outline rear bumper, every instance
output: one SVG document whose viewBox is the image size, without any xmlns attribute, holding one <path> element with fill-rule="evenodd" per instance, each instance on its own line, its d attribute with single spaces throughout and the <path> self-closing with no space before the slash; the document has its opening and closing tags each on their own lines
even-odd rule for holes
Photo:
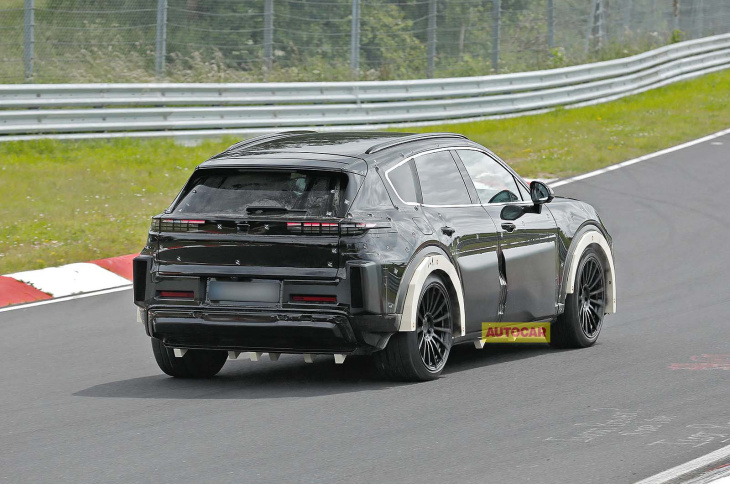
<svg viewBox="0 0 730 484">
<path fill-rule="evenodd" d="M 163 341 L 166 345 L 171 347 L 291 353 L 367 353 L 381 348 L 387 340 L 387 336 L 398 330 L 395 318 L 369 317 L 365 320 L 339 312 L 268 311 L 207 309 L 197 310 L 162 307 L 148 309 L 146 321 L 148 334 Z"/>
</svg>

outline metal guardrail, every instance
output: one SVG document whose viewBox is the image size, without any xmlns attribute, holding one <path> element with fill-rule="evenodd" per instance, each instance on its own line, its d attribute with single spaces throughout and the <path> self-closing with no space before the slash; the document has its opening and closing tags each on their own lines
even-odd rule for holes
<svg viewBox="0 0 730 484">
<path fill-rule="evenodd" d="M 67 133 L 66 137 L 104 137 L 107 132 L 109 136 L 198 135 L 270 131 L 283 128 L 309 126 L 352 128 L 360 126 L 387 126 L 533 112 L 563 106 L 600 102 L 690 77 L 730 67 L 730 33 L 671 45 L 623 59 L 550 70 L 480 77 L 399 81 L 305 83 L 185 84 L 0 85 L 0 141 L 44 134 Z"/>
</svg>

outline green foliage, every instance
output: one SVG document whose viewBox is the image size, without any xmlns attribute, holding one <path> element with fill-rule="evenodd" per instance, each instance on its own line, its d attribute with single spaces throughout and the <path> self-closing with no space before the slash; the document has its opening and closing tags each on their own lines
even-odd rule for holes
<svg viewBox="0 0 730 484">
<path fill-rule="evenodd" d="M 163 82 L 226 82 L 352 80 L 350 69 L 351 0 L 274 0 L 273 67 L 267 68 L 264 61 L 264 0 L 168 0 L 166 40 L 166 70 Z M 730 4 L 703 21 L 703 32 L 696 32 L 699 22 L 691 16 L 700 9 L 682 8 L 678 25 L 683 29 L 674 31 L 671 3 L 648 0 L 632 0 L 632 17 L 626 21 L 619 2 L 605 2 L 605 38 L 589 40 L 589 51 L 585 50 L 590 0 L 554 0 L 554 47 L 547 46 L 547 0 L 501 0 L 499 67 L 501 73 L 559 67 L 626 56 L 666 44 L 705 35 L 727 32 L 730 27 Z M 155 80 L 157 2 L 153 0 L 36 0 L 34 82 L 142 82 Z M 421 78 L 426 75 L 429 2 L 425 0 L 361 0 L 360 80 Z M 493 73 L 492 56 L 496 46 L 493 0 L 437 0 L 435 76 L 439 77 L 484 75 Z M 23 0 L 0 0 L 10 7 L 0 11 L 0 30 L 3 36 L 3 47 L 0 51 L 0 82 L 23 82 Z"/>
<path fill-rule="evenodd" d="M 361 36 L 362 56 L 365 66 L 373 66 L 368 71 L 379 71 L 377 77 L 387 79 L 400 79 L 412 77 L 424 77 L 425 46 L 412 33 L 414 26 L 411 20 L 406 19 L 404 12 L 395 5 L 390 4 L 384 0 L 377 0 L 373 2 L 368 2 L 363 10 L 363 17 L 361 27 Z"/>
<path fill-rule="evenodd" d="M 551 56 L 550 63 L 550 68 L 557 68 L 562 67 L 568 64 L 568 61 L 566 56 L 565 49 L 561 48 L 553 48 L 550 52 Z"/>
</svg>

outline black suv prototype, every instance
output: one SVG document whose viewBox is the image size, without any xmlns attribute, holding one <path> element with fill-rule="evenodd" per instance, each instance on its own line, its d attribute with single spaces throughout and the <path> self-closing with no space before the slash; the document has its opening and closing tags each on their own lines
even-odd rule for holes
<svg viewBox="0 0 730 484">
<path fill-rule="evenodd" d="M 301 131 L 267 135 L 243 141 L 199 165 L 168 210 L 152 219 L 147 246 L 134 261 L 134 300 L 161 370 L 175 377 L 210 377 L 218 373 L 227 359 L 244 353 L 254 361 L 267 352 L 274 361 L 283 353 L 299 353 L 310 363 L 314 354 L 331 354 L 338 364 L 351 354 L 372 354 L 377 367 L 387 376 L 410 380 L 434 379 L 442 372 L 453 344 L 469 342 L 483 348 L 483 322 L 549 322 L 552 345 L 586 348 L 597 340 L 605 314 L 615 312 L 615 281 L 611 239 L 594 209 L 584 202 L 556 197 L 546 185 L 536 180 L 528 184 L 492 152 L 460 135 L 447 133 L 413 134 L 381 132 L 325 133 Z"/>
</svg>

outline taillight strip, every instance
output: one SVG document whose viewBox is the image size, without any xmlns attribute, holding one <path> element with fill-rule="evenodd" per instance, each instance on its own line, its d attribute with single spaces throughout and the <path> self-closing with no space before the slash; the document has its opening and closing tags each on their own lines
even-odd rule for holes
<svg viewBox="0 0 730 484">
<path fill-rule="evenodd" d="M 314 234 L 325 234 L 358 235 L 362 234 L 368 230 L 375 228 L 387 228 L 391 226 L 390 223 L 364 222 L 331 223 L 329 222 L 287 222 L 287 229 L 291 232 L 295 233 Z"/>
</svg>

